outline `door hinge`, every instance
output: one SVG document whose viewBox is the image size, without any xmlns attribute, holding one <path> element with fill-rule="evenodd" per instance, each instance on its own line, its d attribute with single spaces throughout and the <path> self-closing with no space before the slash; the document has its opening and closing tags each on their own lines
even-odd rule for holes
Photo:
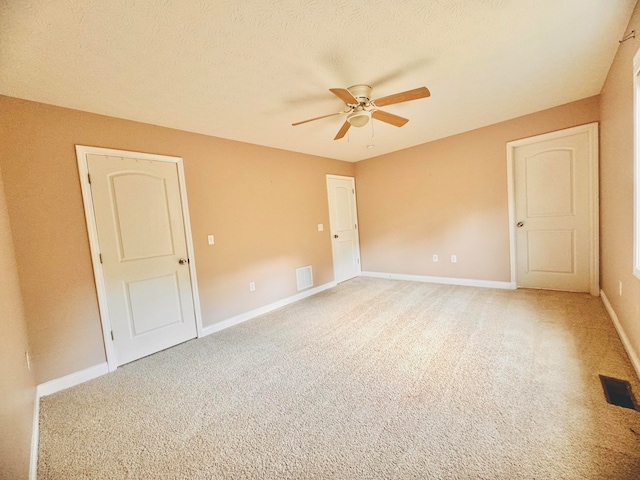
<svg viewBox="0 0 640 480">
<path fill-rule="evenodd" d="M 112 341 L 113 341 L 115 340 L 113 331 L 111 330 L 110 332 Z"/>
<path fill-rule="evenodd" d="M 355 194 L 355 189 L 352 189 L 352 194 Z"/>
<path fill-rule="evenodd" d="M 359 264 L 360 264 L 360 260 L 358 257 L 357 262 Z"/>
<path fill-rule="evenodd" d="M 88 179 L 88 183 L 91 184 L 91 178 L 89 172 L 87 175 Z"/>
<path fill-rule="evenodd" d="M 357 224 L 355 224 L 354 228 L 357 230 Z"/>
<path fill-rule="evenodd" d="M 103 262 L 103 261 L 101 253 L 99 253 L 99 258 L 101 265 Z"/>
</svg>

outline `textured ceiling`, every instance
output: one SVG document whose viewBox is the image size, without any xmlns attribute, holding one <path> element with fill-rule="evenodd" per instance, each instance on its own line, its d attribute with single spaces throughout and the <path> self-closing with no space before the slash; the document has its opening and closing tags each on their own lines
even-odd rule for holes
<svg viewBox="0 0 640 480">
<path fill-rule="evenodd" d="M 406 0 L 401 2 L 378 0 L 17 0 L 0 2 L 0 94 L 268 146 L 350 161 L 357 161 L 597 94 L 598 95 L 636 0 Z M 383 108 L 411 120 L 401 129 L 374 120 L 373 127 L 351 128 L 344 140 L 332 140 L 345 118 L 339 115 L 294 127 L 290 123 L 343 110 L 344 104 L 327 89 L 364 83 L 372 86 L 374 98 L 427 85 L 432 97 Z"/>
</svg>

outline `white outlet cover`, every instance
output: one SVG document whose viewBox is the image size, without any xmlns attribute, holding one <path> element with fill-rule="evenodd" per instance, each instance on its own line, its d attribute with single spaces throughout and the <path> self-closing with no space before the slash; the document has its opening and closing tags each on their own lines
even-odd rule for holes
<svg viewBox="0 0 640 480">
<path fill-rule="evenodd" d="M 455 255 L 451 255 L 451 263 L 457 263 L 457 256 Z"/>
<path fill-rule="evenodd" d="M 208 235 L 208 244 L 210 245 L 214 245 L 214 235 Z"/>
<path fill-rule="evenodd" d="M 324 229 L 324 228 L 323 224 L 318 224 L 318 231 L 323 231 Z"/>
<path fill-rule="evenodd" d="M 437 254 L 434 254 L 433 257 L 433 262 L 438 262 L 439 260 L 439 258 Z"/>
</svg>

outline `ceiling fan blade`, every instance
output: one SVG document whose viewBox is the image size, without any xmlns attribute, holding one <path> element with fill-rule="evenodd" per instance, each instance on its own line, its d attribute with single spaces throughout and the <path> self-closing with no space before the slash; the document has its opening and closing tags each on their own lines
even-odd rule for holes
<svg viewBox="0 0 640 480">
<path fill-rule="evenodd" d="M 336 112 L 338 113 L 334 113 L 306 120 L 291 124 L 293 125 L 291 126 L 295 126 L 303 124 L 309 122 L 321 119 L 332 116 L 338 115 L 344 112 Z"/>
<path fill-rule="evenodd" d="M 348 121 L 345 121 L 335 137 L 334 140 L 338 140 L 344 137 L 349 129 L 351 125 Z"/>
<path fill-rule="evenodd" d="M 346 89 L 340 88 L 334 88 L 329 90 L 337 96 L 347 104 L 359 104 L 358 100 Z"/>
<path fill-rule="evenodd" d="M 379 110 L 377 110 L 372 113 L 373 118 L 395 126 L 400 127 L 406 124 L 409 120 L 405 118 L 386 112 Z"/>
<path fill-rule="evenodd" d="M 422 98 L 430 97 L 430 91 L 425 87 L 420 87 L 415 89 L 391 95 L 374 100 L 374 104 L 379 107 L 414 100 Z"/>
</svg>

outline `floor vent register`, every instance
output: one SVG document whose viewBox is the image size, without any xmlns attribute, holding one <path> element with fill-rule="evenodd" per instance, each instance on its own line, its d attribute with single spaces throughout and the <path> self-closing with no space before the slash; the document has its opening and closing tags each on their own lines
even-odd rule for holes
<svg viewBox="0 0 640 480">
<path fill-rule="evenodd" d="M 635 410 L 638 410 L 637 404 L 630 384 L 628 381 L 600 375 L 600 379 L 603 387 L 604 392 L 607 402 L 613 405 Z"/>
</svg>

